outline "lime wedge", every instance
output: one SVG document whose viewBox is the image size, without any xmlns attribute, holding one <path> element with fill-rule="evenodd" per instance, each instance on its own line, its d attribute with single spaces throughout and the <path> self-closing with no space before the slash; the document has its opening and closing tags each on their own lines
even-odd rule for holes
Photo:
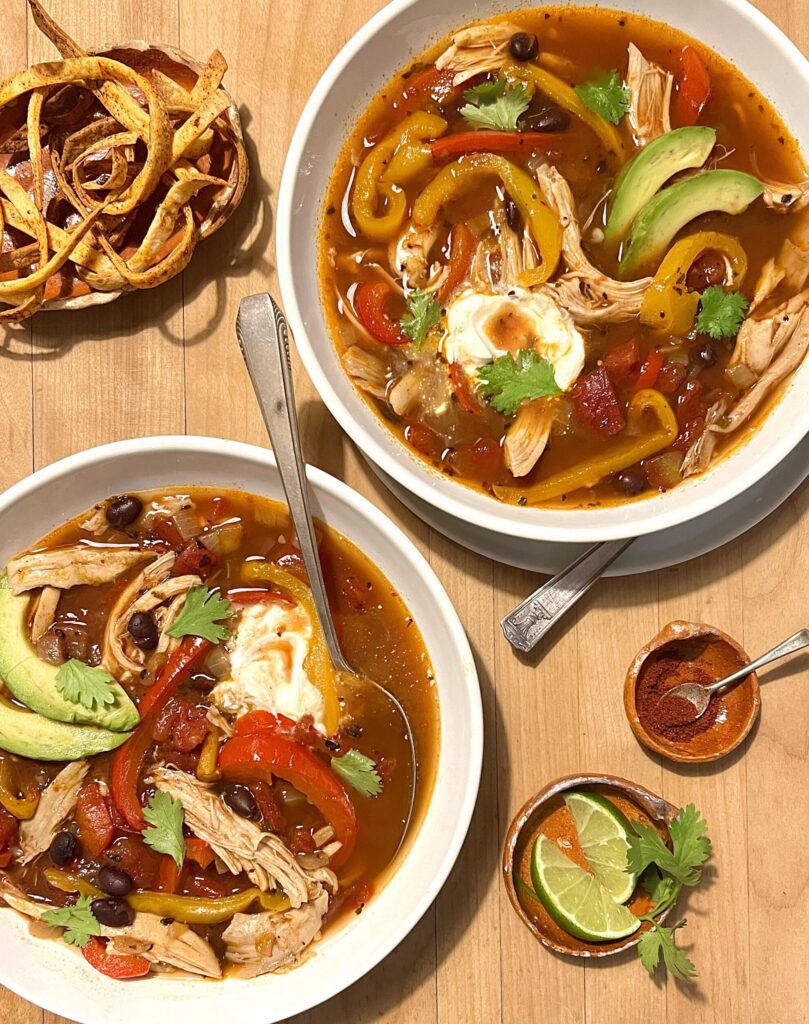
<svg viewBox="0 0 809 1024">
<path fill-rule="evenodd" d="M 541 833 L 533 845 L 531 873 L 535 891 L 548 912 L 561 927 L 574 936 L 589 941 L 614 941 L 633 934 L 642 923 L 625 907 L 616 903 L 598 879 L 574 863 L 547 837 Z"/>
<path fill-rule="evenodd" d="M 563 797 L 576 827 L 580 846 L 590 868 L 617 903 L 625 903 L 631 896 L 637 883 L 637 875 L 627 872 L 628 835 L 631 827 L 625 816 L 606 798 L 591 792 L 570 792 Z"/>
</svg>

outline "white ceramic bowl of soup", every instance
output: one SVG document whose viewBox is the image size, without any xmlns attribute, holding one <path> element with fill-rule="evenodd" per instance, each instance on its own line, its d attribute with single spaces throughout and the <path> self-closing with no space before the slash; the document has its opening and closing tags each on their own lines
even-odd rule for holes
<svg viewBox="0 0 809 1024">
<path fill-rule="evenodd" d="M 31 937 L 27 921 L 9 909 L 0 911 L 0 984 L 48 1010 L 84 1024 L 141 1024 L 145 1021 L 186 1020 L 199 1024 L 271 1024 L 311 1008 L 349 986 L 385 957 L 409 932 L 432 903 L 451 870 L 466 835 L 478 791 L 483 741 L 481 701 L 475 664 L 459 618 L 435 574 L 416 548 L 384 514 L 340 481 L 316 469 L 308 469 L 315 514 L 354 543 L 387 576 L 409 608 L 420 630 L 433 666 L 440 708 L 440 740 L 434 789 L 422 821 L 412 829 L 384 885 L 362 913 L 328 933 L 301 966 L 287 973 L 246 980 L 209 981 L 165 976 L 134 982 L 115 982 L 94 971 L 75 950 L 58 941 Z M 30 476 L 0 496 L 0 563 L 108 495 L 169 486 L 211 485 L 238 489 L 284 501 L 283 491 L 272 453 L 258 447 L 210 438 L 169 436 L 114 443 L 67 458 Z"/>
<path fill-rule="evenodd" d="M 782 460 L 809 430 L 809 360 L 798 370 L 776 406 L 753 436 L 699 477 L 688 479 L 668 492 L 626 504 L 593 509 L 555 510 L 507 505 L 444 476 L 406 448 L 371 409 L 346 376 L 330 337 L 320 298 L 318 243 L 323 204 L 331 175 L 348 133 L 373 96 L 402 68 L 440 38 L 467 23 L 523 7 L 543 7 L 541 0 L 514 2 L 492 0 L 393 0 L 355 34 L 332 62 L 307 102 L 289 149 L 278 200 L 276 242 L 282 298 L 297 346 L 311 379 L 335 418 L 367 457 L 416 496 L 462 520 L 511 537 L 563 542 L 586 542 L 632 537 L 676 526 L 720 506 L 744 492 Z M 776 26 L 744 0 L 606 0 L 599 7 L 634 12 L 662 21 L 702 41 L 739 68 L 771 100 L 806 153 L 809 149 L 809 62 Z"/>
</svg>

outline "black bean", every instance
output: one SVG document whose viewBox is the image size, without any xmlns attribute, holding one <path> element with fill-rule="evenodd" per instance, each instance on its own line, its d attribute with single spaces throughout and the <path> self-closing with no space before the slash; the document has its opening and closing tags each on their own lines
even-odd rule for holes
<svg viewBox="0 0 809 1024">
<path fill-rule="evenodd" d="M 506 193 L 504 201 L 504 206 L 506 218 L 509 227 L 516 232 L 522 230 L 522 217 L 519 209 L 515 201 Z"/>
<path fill-rule="evenodd" d="M 111 526 L 118 529 L 123 529 L 132 524 L 140 515 L 144 506 L 139 498 L 131 495 L 122 495 L 111 500 L 106 511 L 106 519 Z"/>
<path fill-rule="evenodd" d="M 560 107 L 551 106 L 545 108 L 525 119 L 526 126 L 535 131 L 550 133 L 560 133 L 565 131 L 570 127 L 571 121 L 570 115 Z"/>
<path fill-rule="evenodd" d="M 222 793 L 222 797 L 227 806 L 242 817 L 253 819 L 258 817 L 258 808 L 254 796 L 247 787 L 235 783 L 224 786 Z"/>
<path fill-rule="evenodd" d="M 76 853 L 77 841 L 75 835 L 68 831 L 61 831 L 54 836 L 49 848 L 49 855 L 54 865 L 59 866 L 63 866 L 72 861 Z"/>
<path fill-rule="evenodd" d="M 97 921 L 104 926 L 116 928 L 130 926 L 134 919 L 134 914 L 128 903 L 123 899 L 114 897 L 98 898 L 92 901 L 91 910 Z"/>
<path fill-rule="evenodd" d="M 539 50 L 539 42 L 538 37 L 534 34 L 520 32 L 512 35 L 509 44 L 509 48 L 511 55 L 515 60 L 523 62 L 533 60 L 538 56 Z"/>
<path fill-rule="evenodd" d="M 699 350 L 699 358 L 705 367 L 713 367 L 717 361 L 717 355 L 712 345 L 706 342 Z"/>
<path fill-rule="evenodd" d="M 145 651 L 151 651 L 157 647 L 159 640 L 159 634 L 154 617 L 149 612 L 137 612 L 131 616 L 128 625 L 128 631 L 136 646 Z"/>
<path fill-rule="evenodd" d="M 616 483 L 619 489 L 624 493 L 630 496 L 635 496 L 647 489 L 648 485 L 645 475 L 640 469 L 630 470 L 619 473 L 616 478 Z"/>
<path fill-rule="evenodd" d="M 101 890 L 111 896 L 116 897 L 124 897 L 131 891 L 133 883 L 131 877 L 124 871 L 115 867 L 105 866 L 100 869 L 98 876 L 98 885 Z"/>
</svg>

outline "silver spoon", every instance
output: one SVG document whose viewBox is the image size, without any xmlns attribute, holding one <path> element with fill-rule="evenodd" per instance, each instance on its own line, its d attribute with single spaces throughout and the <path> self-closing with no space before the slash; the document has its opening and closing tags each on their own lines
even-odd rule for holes
<svg viewBox="0 0 809 1024">
<path fill-rule="evenodd" d="M 324 582 L 311 511 L 295 403 L 289 349 L 287 324 L 284 315 L 270 295 L 263 293 L 242 298 L 236 322 L 236 334 L 271 441 L 312 593 L 314 603 L 333 665 L 342 674 L 344 682 L 351 681 L 360 691 L 372 688 L 384 695 L 396 709 L 403 720 L 410 750 L 412 767 L 410 804 L 402 838 L 406 835 L 415 802 L 417 762 L 412 730 L 404 708 L 396 696 L 376 681 L 357 672 L 345 659 L 338 640 Z"/>
<path fill-rule="evenodd" d="M 757 659 L 718 681 L 708 685 L 693 683 L 682 684 L 667 691 L 661 696 L 660 701 L 664 701 L 674 697 L 681 698 L 690 702 L 696 711 L 696 715 L 687 721 L 694 721 L 700 718 L 707 709 L 712 695 L 744 679 L 761 668 L 785 656 L 796 652 L 809 646 L 809 629 L 802 629 Z"/>
</svg>

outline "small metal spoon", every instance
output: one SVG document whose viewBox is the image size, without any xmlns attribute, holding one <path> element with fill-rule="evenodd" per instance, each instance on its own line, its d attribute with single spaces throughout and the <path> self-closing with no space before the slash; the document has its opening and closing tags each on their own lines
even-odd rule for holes
<svg viewBox="0 0 809 1024">
<path fill-rule="evenodd" d="M 263 293 L 246 297 L 241 301 L 236 323 L 236 334 L 271 441 L 316 608 L 331 660 L 345 682 L 351 682 L 360 690 L 372 688 L 384 695 L 396 709 L 403 720 L 410 749 L 412 769 L 410 806 L 402 837 L 406 835 L 415 802 L 417 762 L 412 730 L 404 708 L 396 696 L 376 681 L 357 672 L 346 660 L 338 640 L 324 582 L 311 512 L 294 396 L 286 318 L 270 295 Z"/>
<path fill-rule="evenodd" d="M 673 688 L 662 695 L 659 703 L 674 697 L 685 699 L 691 703 L 696 711 L 696 715 L 688 721 L 698 720 L 707 710 L 712 695 L 730 686 L 743 680 L 753 673 L 772 662 L 809 646 L 809 629 L 802 629 L 757 659 L 722 679 L 709 685 L 686 683 Z"/>
</svg>

